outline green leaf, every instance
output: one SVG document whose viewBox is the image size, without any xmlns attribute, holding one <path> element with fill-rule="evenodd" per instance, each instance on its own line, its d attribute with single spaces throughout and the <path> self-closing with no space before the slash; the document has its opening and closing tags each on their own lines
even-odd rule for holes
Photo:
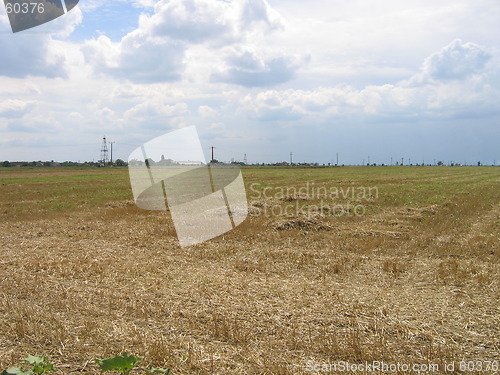
<svg viewBox="0 0 500 375">
<path fill-rule="evenodd" d="M 47 371 L 55 371 L 54 367 L 51 363 L 47 362 L 48 358 L 46 357 L 38 357 L 30 355 L 22 362 L 25 364 L 29 364 L 33 366 L 31 373 L 36 374 L 42 374 Z"/>
<path fill-rule="evenodd" d="M 55 370 L 54 366 L 50 363 L 42 362 L 43 363 L 35 364 L 33 367 L 33 373 L 38 374 L 42 374 L 47 371 L 55 371 Z"/>
<path fill-rule="evenodd" d="M 23 363 L 35 365 L 35 364 L 39 364 L 45 362 L 47 358 L 43 357 L 38 357 L 30 355 L 23 361 Z"/>
<path fill-rule="evenodd" d="M 103 371 L 107 371 L 114 370 L 126 374 L 132 370 L 136 363 L 142 360 L 144 357 L 136 357 L 125 352 L 123 352 L 121 356 L 116 355 L 116 356 L 112 358 L 102 359 L 96 359 L 96 362 Z"/>
<path fill-rule="evenodd" d="M 9 368 L 1 374 L 10 375 L 31 375 L 34 373 L 30 370 L 24 370 L 23 368 L 17 367 L 13 367 Z"/>
</svg>

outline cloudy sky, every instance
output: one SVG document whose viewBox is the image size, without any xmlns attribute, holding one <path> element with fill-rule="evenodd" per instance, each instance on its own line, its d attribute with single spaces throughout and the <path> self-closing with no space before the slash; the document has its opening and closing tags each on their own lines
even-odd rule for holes
<svg viewBox="0 0 500 375">
<path fill-rule="evenodd" d="M 431 163 L 435 160 L 475 163 L 500 163 L 500 2 L 496 0 L 354 0 L 350 1 L 324 0 L 80 0 L 80 4 L 66 15 L 39 27 L 13 34 L 4 7 L 0 5 L 0 160 L 99 160 L 102 136 L 114 142 L 115 157 L 126 158 L 133 149 L 152 138 L 188 125 L 196 125 L 208 158 L 210 146 L 216 146 L 216 158 L 242 160 L 245 153 L 249 162 L 271 162 L 288 160 L 291 151 L 296 162 L 313 161 L 324 163 L 335 161 L 337 151 L 341 164 L 390 163 L 391 159 Z"/>
</svg>

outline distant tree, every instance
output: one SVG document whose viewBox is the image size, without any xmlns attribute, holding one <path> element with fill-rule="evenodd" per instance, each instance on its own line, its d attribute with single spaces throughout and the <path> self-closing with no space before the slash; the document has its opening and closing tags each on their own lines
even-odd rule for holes
<svg viewBox="0 0 500 375">
<path fill-rule="evenodd" d="M 126 163 L 126 162 L 121 159 L 116 159 L 115 164 L 120 167 L 128 165 Z"/>
<path fill-rule="evenodd" d="M 477 166 L 481 166 L 481 162 L 479 160 L 477 163 Z"/>
<path fill-rule="evenodd" d="M 8 161 L 4 161 L 2 164 L 3 167 L 11 167 L 11 163 Z"/>
</svg>

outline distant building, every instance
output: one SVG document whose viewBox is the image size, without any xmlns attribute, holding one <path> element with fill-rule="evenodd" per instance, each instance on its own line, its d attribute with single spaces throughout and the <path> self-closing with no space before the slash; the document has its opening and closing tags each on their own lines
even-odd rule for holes
<svg viewBox="0 0 500 375">
<path fill-rule="evenodd" d="M 204 165 L 204 163 L 200 161 L 177 161 L 178 166 L 179 165 L 186 166 L 199 166 Z"/>
</svg>

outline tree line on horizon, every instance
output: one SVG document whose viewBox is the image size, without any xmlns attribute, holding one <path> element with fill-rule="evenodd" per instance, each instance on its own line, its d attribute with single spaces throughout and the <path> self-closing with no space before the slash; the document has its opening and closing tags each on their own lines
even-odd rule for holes
<svg viewBox="0 0 500 375">
<path fill-rule="evenodd" d="M 77 167 L 81 166 L 86 167 L 102 167 L 103 165 L 101 161 L 96 162 L 92 161 L 78 162 L 71 161 L 57 162 L 53 160 L 49 161 L 13 162 L 7 160 L 0 163 L 0 167 L 8 168 L 13 167 Z M 112 163 L 108 162 L 107 165 L 111 165 L 120 167 L 127 166 L 127 163 L 121 159 L 117 159 Z"/>
</svg>

